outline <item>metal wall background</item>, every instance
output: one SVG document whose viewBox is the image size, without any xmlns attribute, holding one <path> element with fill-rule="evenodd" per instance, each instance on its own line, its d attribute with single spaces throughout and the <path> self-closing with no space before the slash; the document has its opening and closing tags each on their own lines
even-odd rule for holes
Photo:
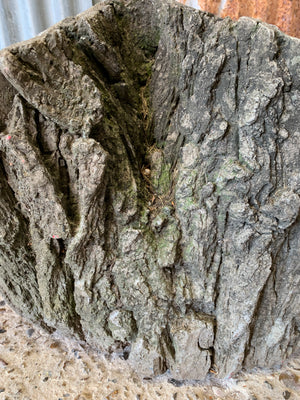
<svg viewBox="0 0 300 400">
<path fill-rule="evenodd" d="M 100 1 L 98 0 L 0 0 L 0 49 L 5 47 L 13 43 L 28 39 L 35 36 L 42 31 L 66 17 L 75 15 L 87 9 Z"/>
<path fill-rule="evenodd" d="M 198 0 L 176 0 L 191 7 L 198 9 L 200 8 L 198 2 Z"/>
</svg>

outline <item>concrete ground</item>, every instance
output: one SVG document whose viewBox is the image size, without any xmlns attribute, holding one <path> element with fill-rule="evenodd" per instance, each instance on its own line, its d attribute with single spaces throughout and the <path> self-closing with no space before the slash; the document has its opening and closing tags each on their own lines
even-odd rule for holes
<svg viewBox="0 0 300 400">
<path fill-rule="evenodd" d="M 300 358 L 287 362 L 280 371 L 271 372 L 261 371 L 250 374 L 241 374 L 235 379 L 222 381 L 215 378 L 200 385 L 187 384 L 180 386 L 178 382 L 169 382 L 166 376 L 153 381 L 143 380 L 137 373 L 133 372 L 127 363 L 119 359 L 115 360 L 108 360 L 102 355 L 82 347 L 77 343 L 50 335 L 38 329 L 20 317 L 0 299 L 0 400 L 124 400 L 194 400 L 198 399 L 205 400 L 282 400 L 286 399 L 295 400 L 300 399 Z"/>
</svg>

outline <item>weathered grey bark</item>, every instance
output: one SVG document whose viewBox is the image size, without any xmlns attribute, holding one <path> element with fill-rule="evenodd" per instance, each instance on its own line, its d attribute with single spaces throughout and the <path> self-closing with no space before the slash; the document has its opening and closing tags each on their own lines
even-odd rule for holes
<svg viewBox="0 0 300 400">
<path fill-rule="evenodd" d="M 222 378 L 244 367 L 264 366 L 273 368 L 299 348 L 299 241 L 300 174 L 299 169 L 300 122 L 300 41 L 284 35 L 277 28 L 244 17 L 235 23 L 229 19 L 222 20 L 176 3 L 141 0 L 103 3 L 75 18 L 67 19 L 30 41 L 14 45 L 0 53 L 0 84 L 2 100 L 0 106 L 1 193 L 0 198 L 0 290 L 17 310 L 42 326 L 71 334 L 103 350 L 123 352 L 142 374 L 149 376 L 169 370 L 176 379 L 201 379 L 214 367 Z"/>
</svg>

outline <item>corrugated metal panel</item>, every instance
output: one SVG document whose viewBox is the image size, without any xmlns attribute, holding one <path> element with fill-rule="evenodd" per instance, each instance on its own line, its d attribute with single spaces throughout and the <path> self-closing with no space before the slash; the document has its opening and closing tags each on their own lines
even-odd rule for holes
<svg viewBox="0 0 300 400">
<path fill-rule="evenodd" d="M 199 9 L 200 8 L 198 2 L 198 0 L 178 0 L 178 1 L 187 5 L 191 7 L 193 7 L 197 9 Z"/>
<path fill-rule="evenodd" d="M 28 39 L 35 36 L 42 31 L 66 17 L 75 15 L 87 9 L 98 2 L 100 0 L 0 0 L 0 49 L 16 42 Z"/>
</svg>

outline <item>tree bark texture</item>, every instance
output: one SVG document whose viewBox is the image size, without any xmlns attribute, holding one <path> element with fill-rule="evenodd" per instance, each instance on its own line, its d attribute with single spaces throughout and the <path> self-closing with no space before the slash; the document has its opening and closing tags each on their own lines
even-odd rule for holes
<svg viewBox="0 0 300 400">
<path fill-rule="evenodd" d="M 275 27 L 247 18 L 238 21 L 224 20 L 174 2 L 150 0 L 134 0 L 125 2 L 113 1 L 100 4 L 74 18 L 66 19 L 32 40 L 11 46 L 0 53 L 0 185 L 0 290 L 14 308 L 31 320 L 51 331 L 56 330 L 84 341 L 101 350 L 122 354 L 144 377 L 161 374 L 168 370 L 174 379 L 202 379 L 213 370 L 220 377 L 226 377 L 242 368 L 276 367 L 299 349 L 300 176 L 299 171 L 300 121 L 300 41 L 283 34 Z"/>
</svg>

